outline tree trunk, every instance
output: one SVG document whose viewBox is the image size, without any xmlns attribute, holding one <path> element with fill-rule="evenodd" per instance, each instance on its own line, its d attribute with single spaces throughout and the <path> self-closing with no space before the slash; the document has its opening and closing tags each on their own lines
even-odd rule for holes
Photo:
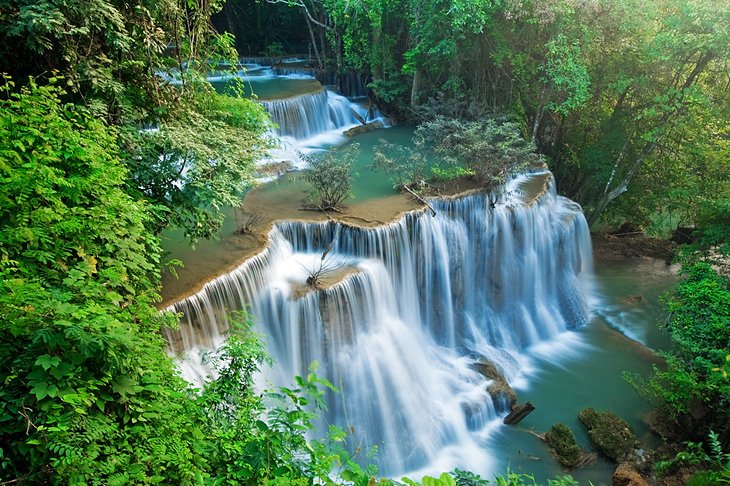
<svg viewBox="0 0 730 486">
<path fill-rule="evenodd" d="M 411 90 L 410 103 L 411 107 L 416 108 L 418 101 L 418 96 L 420 88 L 420 84 L 421 80 L 420 70 L 416 67 L 413 77 Z"/>
<path fill-rule="evenodd" d="M 309 31 L 311 44 L 314 51 L 316 61 L 318 69 L 322 69 L 323 65 L 322 60 L 320 56 L 315 35 L 312 26 L 312 24 L 308 16 L 309 15 L 305 15 L 305 20 Z"/>
</svg>

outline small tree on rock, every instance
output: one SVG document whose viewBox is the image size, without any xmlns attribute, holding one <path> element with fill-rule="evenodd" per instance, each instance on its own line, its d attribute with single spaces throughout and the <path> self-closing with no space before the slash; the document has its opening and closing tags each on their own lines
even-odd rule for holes
<svg viewBox="0 0 730 486">
<path fill-rule="evenodd" d="M 303 157 L 309 162 L 309 168 L 305 171 L 303 179 L 311 185 L 311 198 L 315 201 L 312 209 L 323 210 L 337 210 L 346 199 L 351 196 L 351 189 L 353 177 L 351 170 L 352 164 L 359 154 L 359 145 L 354 143 L 342 148 L 336 149 L 320 154 Z"/>
</svg>

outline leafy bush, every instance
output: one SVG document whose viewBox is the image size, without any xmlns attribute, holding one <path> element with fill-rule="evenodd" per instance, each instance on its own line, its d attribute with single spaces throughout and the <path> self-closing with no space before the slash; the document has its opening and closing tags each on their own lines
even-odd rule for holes
<svg viewBox="0 0 730 486">
<path fill-rule="evenodd" d="M 273 143 L 262 135 L 269 126 L 268 117 L 261 106 L 249 100 L 203 92 L 199 95 L 200 113 L 191 109 L 173 121 L 161 124 L 157 130 L 140 131 L 135 128 L 124 132 L 125 161 L 130 170 L 130 190 L 143 196 L 160 209 L 155 230 L 160 231 L 166 227 L 181 228 L 193 243 L 201 238 L 211 238 L 220 230 L 224 216 L 224 208 L 238 205 L 243 189 L 252 184 L 255 162 L 263 157 Z"/>
<path fill-rule="evenodd" d="M 204 435 L 194 412 L 188 385 L 176 375 L 159 332 L 162 325 L 173 323 L 171 317 L 156 310 L 160 244 L 147 228 L 149 206 L 128 196 L 123 189 L 124 168 L 115 149 L 117 145 L 115 132 L 77 106 L 61 103 L 62 90 L 53 86 L 38 87 L 32 80 L 28 86 L 11 95 L 11 81 L 0 88 L 0 253 L 0 383 L 1 478 L 37 483 L 52 480 L 70 484 L 156 482 L 164 478 L 175 483 L 192 482 L 204 472 L 199 445 Z"/>
<path fill-rule="evenodd" d="M 666 361 L 666 369 L 655 367 L 653 375 L 646 382 L 635 377 L 631 378 L 633 386 L 659 410 L 663 422 L 672 432 L 680 437 L 694 441 L 702 440 L 712 429 L 718 433 L 723 444 L 728 444 L 730 429 L 730 380 L 722 372 L 727 364 L 727 358 L 730 345 L 730 281 L 726 276 L 719 275 L 708 263 L 694 262 L 683 266 L 682 273 L 684 278 L 667 298 L 667 307 L 671 313 L 669 318 L 663 325 L 671 336 L 674 346 L 670 352 L 662 353 Z"/>
<path fill-rule="evenodd" d="M 373 163 L 371 167 L 374 171 L 384 173 L 390 176 L 395 188 L 400 188 L 407 187 L 413 189 L 421 188 L 425 185 L 426 174 L 428 163 L 424 153 L 423 147 L 417 145 L 416 149 L 396 144 L 390 143 L 383 139 L 381 139 L 375 149 Z"/>
<path fill-rule="evenodd" d="M 432 146 L 435 155 L 442 164 L 454 167 L 463 167 L 472 172 L 485 184 L 492 185 L 502 183 L 510 172 L 540 162 L 533 145 L 522 137 L 518 125 L 512 122 L 500 122 L 491 118 L 487 118 L 475 121 L 467 121 L 442 117 L 437 117 L 420 125 L 415 132 L 415 138 L 423 140 L 422 145 Z"/>
<path fill-rule="evenodd" d="M 359 145 L 354 143 L 341 148 L 328 151 L 324 153 L 303 157 L 309 162 L 309 167 L 305 170 L 303 179 L 311 185 L 311 197 L 314 202 L 314 207 L 319 210 L 335 210 L 350 196 L 353 177 L 351 170 L 353 162 L 357 159 L 359 152 Z"/>
</svg>

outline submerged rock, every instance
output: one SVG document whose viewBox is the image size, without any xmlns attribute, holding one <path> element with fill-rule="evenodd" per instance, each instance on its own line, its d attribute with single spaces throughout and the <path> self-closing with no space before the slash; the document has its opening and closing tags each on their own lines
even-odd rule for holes
<svg viewBox="0 0 730 486">
<path fill-rule="evenodd" d="M 619 417 L 609 412 L 601 411 L 597 411 L 591 408 L 583 409 L 579 414 L 579 419 L 587 429 L 590 437 L 593 443 L 599 451 L 607 457 L 616 462 L 620 462 L 626 459 L 633 451 L 636 437 L 629 424 Z"/>
<path fill-rule="evenodd" d="M 573 433 L 567 426 L 561 423 L 557 423 L 551 427 L 544 437 L 553 454 L 559 463 L 564 466 L 570 468 L 578 467 L 583 461 L 585 454 L 581 447 L 579 446 Z"/>
</svg>

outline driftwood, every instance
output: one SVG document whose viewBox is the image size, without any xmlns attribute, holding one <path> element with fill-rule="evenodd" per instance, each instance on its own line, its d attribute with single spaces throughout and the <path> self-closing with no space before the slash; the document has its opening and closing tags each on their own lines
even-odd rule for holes
<svg viewBox="0 0 730 486">
<path fill-rule="evenodd" d="M 365 119 L 358 113 L 353 109 L 350 109 L 351 112 L 354 117 L 363 125 L 367 125 L 367 123 Z"/>
<path fill-rule="evenodd" d="M 407 191 L 418 200 L 422 203 L 427 206 L 432 213 L 432 216 L 435 217 L 437 213 L 436 212 L 434 208 L 426 201 L 409 188 L 406 185 L 400 186 Z"/>
<path fill-rule="evenodd" d="M 509 425 L 514 425 L 518 423 L 522 420 L 528 415 L 535 409 L 534 405 L 529 401 L 524 404 L 516 406 L 510 414 L 505 417 L 503 423 Z"/>
</svg>

